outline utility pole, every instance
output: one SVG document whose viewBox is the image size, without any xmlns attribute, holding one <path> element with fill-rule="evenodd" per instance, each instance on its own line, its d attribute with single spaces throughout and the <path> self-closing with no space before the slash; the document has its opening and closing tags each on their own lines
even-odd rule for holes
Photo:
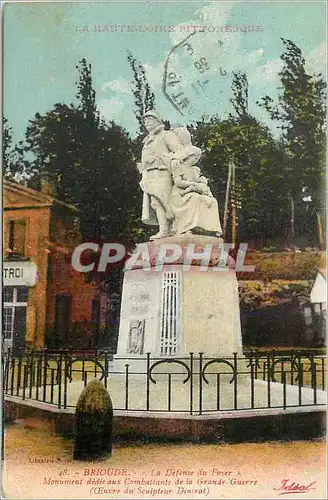
<svg viewBox="0 0 328 500">
<path fill-rule="evenodd" d="M 232 180 L 231 201 L 232 221 L 232 244 L 235 245 L 236 241 L 236 230 L 237 222 L 236 201 L 236 192 L 235 171 L 235 163 L 233 163 L 232 168 Z"/>
<path fill-rule="evenodd" d="M 290 195 L 290 207 L 291 211 L 290 222 L 291 242 L 291 245 L 294 250 L 295 244 L 295 223 L 294 219 L 295 211 L 294 200 L 292 195 Z"/>
<path fill-rule="evenodd" d="M 230 191 L 231 183 L 232 165 L 232 161 L 229 161 L 228 174 L 226 189 L 225 200 L 224 210 L 223 223 L 223 235 L 224 241 L 226 238 L 226 234 L 228 218 L 229 210 L 229 203 Z"/>
<path fill-rule="evenodd" d="M 323 227 L 322 216 L 321 214 L 317 212 L 316 214 L 317 218 L 318 240 L 319 246 L 319 247 L 322 251 L 324 248 L 324 231 Z"/>
</svg>

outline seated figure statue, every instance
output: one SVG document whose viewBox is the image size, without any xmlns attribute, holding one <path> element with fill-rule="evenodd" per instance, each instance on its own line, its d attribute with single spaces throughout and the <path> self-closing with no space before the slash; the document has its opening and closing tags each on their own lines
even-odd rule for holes
<svg viewBox="0 0 328 500">
<path fill-rule="evenodd" d="M 203 195 L 212 196 L 212 194 L 208 185 L 208 179 L 201 174 L 200 168 L 195 165 L 201 155 L 201 151 L 197 147 L 192 146 L 183 152 L 184 159 L 180 161 L 176 159 L 172 161 L 171 165 L 172 175 L 173 176 L 175 185 L 181 188 L 185 188 L 182 194 L 184 195 L 190 192 L 196 192 Z"/>
<path fill-rule="evenodd" d="M 209 187 L 207 179 L 201 173 L 200 168 L 196 166 L 201 156 L 201 150 L 191 144 L 191 137 L 189 131 L 184 127 L 173 130 L 178 136 L 182 146 L 179 150 L 174 153 L 171 163 L 171 169 L 173 184 L 171 195 L 171 210 L 174 217 L 172 229 L 175 234 L 182 234 L 190 232 L 196 234 L 205 234 L 218 236 L 222 234 L 222 230 L 220 225 L 217 201 L 213 196 Z"/>
</svg>

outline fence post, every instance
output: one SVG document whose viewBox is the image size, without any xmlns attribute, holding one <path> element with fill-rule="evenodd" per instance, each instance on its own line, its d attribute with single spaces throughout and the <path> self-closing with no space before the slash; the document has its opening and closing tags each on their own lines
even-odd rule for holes
<svg viewBox="0 0 328 500">
<path fill-rule="evenodd" d="M 15 357 L 12 357 L 11 370 L 12 368 L 11 377 L 11 384 L 10 391 L 11 395 L 13 395 L 14 389 L 14 383 L 15 367 Z"/>
<path fill-rule="evenodd" d="M 106 350 L 104 354 L 104 368 L 105 372 L 104 383 L 105 388 L 107 389 L 108 381 L 109 368 L 108 355 L 108 351 Z"/>
<path fill-rule="evenodd" d="M 32 395 L 32 391 L 34 374 L 34 353 L 32 349 L 31 355 L 29 361 L 29 383 L 29 397 L 31 400 Z"/>
<path fill-rule="evenodd" d="M 291 350 L 291 355 L 290 353 L 291 360 L 290 358 L 291 368 L 291 385 L 294 385 L 294 350 Z"/>
<path fill-rule="evenodd" d="M 125 410 L 128 410 L 129 398 L 129 364 L 126 364 L 125 367 Z"/>
<path fill-rule="evenodd" d="M 43 370 L 43 401 L 46 402 L 46 397 L 47 383 L 47 379 L 48 361 L 48 354 L 46 349 L 44 352 L 44 356 L 43 363 L 44 361 Z"/>
<path fill-rule="evenodd" d="M 60 410 L 61 406 L 61 400 L 62 386 L 61 388 L 62 380 L 62 353 L 61 351 L 59 355 L 59 359 L 57 362 L 57 374 L 58 392 L 58 407 Z"/>
<path fill-rule="evenodd" d="M 272 364 L 271 377 L 272 375 L 271 381 L 274 381 L 275 379 L 275 349 L 272 349 Z"/>
<path fill-rule="evenodd" d="M 271 394 L 270 377 L 270 355 L 268 355 L 267 358 L 267 390 L 268 408 L 272 407 L 271 406 Z"/>
<path fill-rule="evenodd" d="M 251 373 L 251 407 L 253 410 L 254 406 L 254 366 L 252 358 L 251 361 L 251 367 L 250 365 Z"/>
<path fill-rule="evenodd" d="M 51 404 L 53 404 L 54 398 L 54 393 L 55 369 L 51 368 L 51 383 L 50 400 Z"/>
<path fill-rule="evenodd" d="M 147 411 L 149 411 L 150 405 L 150 354 L 148 351 L 147 356 L 147 370 L 146 389 L 146 407 Z"/>
<path fill-rule="evenodd" d="M 303 364 L 301 363 L 301 359 L 299 360 L 298 369 L 298 390 L 299 402 L 299 406 L 303 405 L 302 404 L 302 394 L 303 376 Z"/>
<path fill-rule="evenodd" d="M 171 394 L 172 390 L 171 386 L 172 382 L 172 374 L 170 373 L 168 373 L 168 410 L 170 413 L 171 409 Z"/>
<path fill-rule="evenodd" d="M 234 359 L 234 409 L 236 410 L 238 406 L 237 402 L 238 392 L 238 357 L 237 359 L 238 354 L 235 352 L 233 353 Z"/>
<path fill-rule="evenodd" d="M 255 350 L 255 379 L 259 378 L 258 377 L 258 368 L 260 356 L 258 354 L 258 350 Z"/>
<path fill-rule="evenodd" d="M 39 398 L 39 386 L 41 386 L 40 376 L 41 374 L 41 359 L 42 353 L 40 350 L 37 357 L 37 361 L 36 380 L 36 399 L 38 402 Z"/>
<path fill-rule="evenodd" d="M 217 373 L 217 411 L 221 410 L 220 409 L 220 373 Z"/>
<path fill-rule="evenodd" d="M 317 403 L 317 380 L 316 363 L 313 363 L 312 365 L 311 372 L 312 383 L 313 395 L 314 399 L 313 401 L 315 406 Z"/>
<path fill-rule="evenodd" d="M 193 363 L 194 359 L 193 356 L 193 352 L 190 352 L 190 415 L 194 414 L 193 413 Z"/>
<path fill-rule="evenodd" d="M 286 396 L 286 374 L 284 370 L 284 366 L 282 366 L 282 374 L 283 392 L 283 409 L 286 409 L 287 405 Z"/>
<path fill-rule="evenodd" d="M 64 354 L 64 395 L 63 406 L 66 410 L 67 406 L 67 381 L 69 374 L 68 370 L 69 366 L 69 358 L 70 354 L 67 350 Z"/>
<path fill-rule="evenodd" d="M 202 399 L 203 381 L 203 372 L 202 374 L 203 368 L 203 353 L 199 353 L 199 415 L 203 414 L 202 413 Z"/>
<path fill-rule="evenodd" d="M 16 393 L 17 397 L 19 395 L 20 385 L 21 376 L 22 362 L 22 351 L 19 352 L 18 366 L 17 383 L 17 388 Z"/>
</svg>

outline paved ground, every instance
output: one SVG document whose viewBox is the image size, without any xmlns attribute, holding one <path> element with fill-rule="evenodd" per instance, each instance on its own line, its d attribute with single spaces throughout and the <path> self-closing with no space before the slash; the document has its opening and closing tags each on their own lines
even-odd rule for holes
<svg viewBox="0 0 328 500">
<path fill-rule="evenodd" d="M 100 462 L 91 464 L 71 461 L 73 441 L 53 436 L 50 424 L 30 419 L 10 425 L 5 431 L 5 458 L 3 472 L 3 492 L 6 498 L 176 498 L 247 498 L 326 498 L 325 471 L 325 441 L 278 442 L 237 444 L 175 444 L 115 443 L 112 457 Z M 94 471 L 91 477 L 91 467 Z"/>
</svg>

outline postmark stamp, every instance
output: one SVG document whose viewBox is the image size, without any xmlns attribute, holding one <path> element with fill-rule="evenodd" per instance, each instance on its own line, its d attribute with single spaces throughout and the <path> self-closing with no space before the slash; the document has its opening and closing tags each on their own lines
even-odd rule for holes
<svg viewBox="0 0 328 500">
<path fill-rule="evenodd" d="M 220 51 L 224 43 L 221 37 L 217 39 L 212 38 L 211 50 L 206 52 L 202 47 L 202 42 L 201 38 L 205 32 L 201 30 L 199 31 L 194 31 L 189 34 L 171 48 L 165 60 L 162 87 L 163 92 L 166 98 L 175 109 L 182 115 L 192 115 L 196 113 L 204 98 L 206 98 L 208 88 L 213 82 L 213 76 L 215 75 L 215 84 L 219 83 L 219 87 L 227 83 L 222 81 L 225 79 L 230 80 L 231 72 L 228 71 L 220 61 Z M 222 89 L 217 92 L 222 94 Z"/>
</svg>

